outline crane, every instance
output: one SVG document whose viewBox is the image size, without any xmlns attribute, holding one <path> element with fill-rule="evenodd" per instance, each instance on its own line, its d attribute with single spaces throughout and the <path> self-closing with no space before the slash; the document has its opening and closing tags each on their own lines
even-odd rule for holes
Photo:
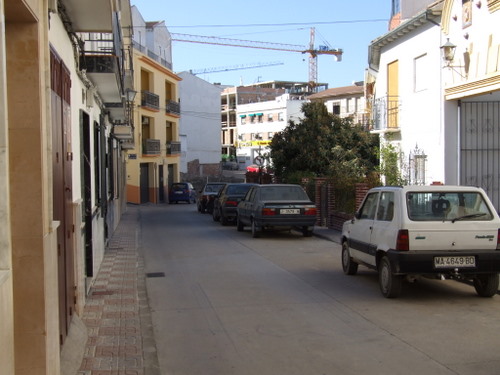
<svg viewBox="0 0 500 375">
<path fill-rule="evenodd" d="M 189 72 L 194 75 L 200 74 L 213 73 L 229 71 L 245 69 L 249 69 L 263 67 L 271 66 L 284 65 L 284 63 L 280 61 L 275 62 L 261 63 L 253 63 L 237 65 L 224 67 L 218 67 L 210 68 L 195 70 L 190 70 Z"/>
<path fill-rule="evenodd" d="M 314 92 L 318 81 L 317 66 L 317 59 L 318 55 L 334 55 L 340 62 L 343 53 L 342 49 L 334 49 L 327 46 L 320 46 L 317 50 L 314 46 L 315 40 L 315 28 L 311 28 L 310 33 L 310 42 L 308 46 L 289 44 L 255 41 L 219 37 L 195 35 L 189 34 L 171 33 L 172 41 L 196 43 L 247 48 L 265 49 L 279 51 L 298 52 L 304 54 L 309 53 L 309 85 Z"/>
</svg>

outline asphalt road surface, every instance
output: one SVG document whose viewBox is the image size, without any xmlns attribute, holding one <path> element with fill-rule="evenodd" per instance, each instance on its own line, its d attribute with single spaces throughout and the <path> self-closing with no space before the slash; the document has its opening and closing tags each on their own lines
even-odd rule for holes
<svg viewBox="0 0 500 375">
<path fill-rule="evenodd" d="M 145 261 L 148 293 L 162 375 L 248 375 L 417 374 L 421 375 L 452 374 L 500 374 L 500 296 L 485 299 L 477 296 L 473 287 L 453 281 L 423 280 L 413 284 L 405 283 L 400 299 L 386 299 L 380 294 L 376 272 L 361 267 L 356 277 L 343 275 L 340 260 L 340 245 L 315 237 L 305 238 L 298 232 L 265 233 L 258 239 L 252 238 L 250 231 L 238 232 L 235 226 L 223 226 L 213 221 L 210 215 L 197 213 L 196 205 L 179 203 L 174 205 L 140 206 L 141 246 Z"/>
</svg>

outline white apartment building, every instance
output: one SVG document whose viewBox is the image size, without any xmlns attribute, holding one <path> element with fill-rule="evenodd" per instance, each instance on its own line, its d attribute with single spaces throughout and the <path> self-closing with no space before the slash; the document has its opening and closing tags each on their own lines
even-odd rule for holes
<svg viewBox="0 0 500 375">
<path fill-rule="evenodd" d="M 269 145 L 275 133 L 281 131 L 288 125 L 290 121 L 299 122 L 303 117 L 301 110 L 302 105 L 306 99 L 298 99 L 288 94 L 283 94 L 275 99 L 268 101 L 238 105 L 236 111 L 238 139 L 236 143 L 237 147 L 237 157 L 240 170 L 244 170 L 247 166 L 254 164 L 259 164 L 259 156 L 264 157 L 269 151 Z M 268 163 L 264 161 L 264 166 Z"/>
<path fill-rule="evenodd" d="M 177 73 L 183 79 L 179 84 L 180 101 L 182 105 L 182 114 L 179 125 L 181 148 L 180 173 L 201 176 L 218 174 L 220 166 L 222 145 L 220 136 L 221 122 L 221 87 L 212 84 L 188 72 Z"/>
<path fill-rule="evenodd" d="M 433 182 L 445 182 L 444 169 L 444 150 L 445 132 L 442 114 L 443 107 L 440 80 L 440 31 L 439 22 L 442 8 L 438 5 L 420 12 L 412 18 L 403 22 L 396 28 L 372 42 L 369 52 L 370 74 L 376 75 L 372 105 L 372 123 L 370 129 L 372 133 L 379 134 L 382 148 L 390 144 L 400 155 L 400 169 L 403 176 L 410 184 L 429 184 Z M 366 80 L 370 86 L 371 77 Z"/>
</svg>

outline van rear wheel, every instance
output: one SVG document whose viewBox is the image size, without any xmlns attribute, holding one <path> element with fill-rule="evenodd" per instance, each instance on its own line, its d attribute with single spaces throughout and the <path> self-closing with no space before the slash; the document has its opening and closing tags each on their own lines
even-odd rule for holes
<svg viewBox="0 0 500 375">
<path fill-rule="evenodd" d="M 479 296 L 484 297 L 492 297 L 498 292 L 499 284 L 499 273 L 493 274 L 481 275 L 473 279 L 473 284 L 476 291 Z"/>
<path fill-rule="evenodd" d="M 379 266 L 379 283 L 382 294 L 387 298 L 395 298 L 399 296 L 401 292 L 402 286 L 402 276 L 398 275 L 394 275 L 392 269 L 391 264 L 386 255 L 381 260 Z"/>
</svg>

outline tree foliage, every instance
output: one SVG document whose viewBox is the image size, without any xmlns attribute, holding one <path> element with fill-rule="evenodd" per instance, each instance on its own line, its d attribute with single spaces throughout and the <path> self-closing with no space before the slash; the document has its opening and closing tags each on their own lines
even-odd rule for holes
<svg viewBox="0 0 500 375">
<path fill-rule="evenodd" d="M 353 125 L 351 118 L 342 119 L 335 115 L 329 114 L 323 103 L 306 103 L 301 107 L 305 118 L 300 122 L 290 121 L 289 125 L 281 132 L 275 134 L 270 145 L 270 156 L 276 176 L 286 183 L 293 176 L 300 174 L 308 176 L 320 176 L 350 179 L 363 177 L 371 172 L 375 171 L 378 164 L 378 136 L 367 133 L 361 126 Z"/>
</svg>

